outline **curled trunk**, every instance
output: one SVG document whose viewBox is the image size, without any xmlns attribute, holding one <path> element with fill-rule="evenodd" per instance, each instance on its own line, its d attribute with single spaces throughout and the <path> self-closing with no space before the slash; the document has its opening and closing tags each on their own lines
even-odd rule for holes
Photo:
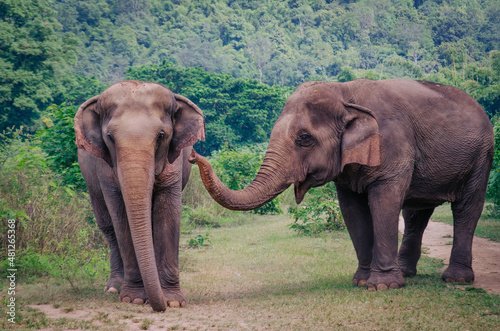
<svg viewBox="0 0 500 331">
<path fill-rule="evenodd" d="M 214 200 L 224 207 L 229 209 L 242 211 L 255 209 L 270 201 L 286 189 L 290 184 L 285 181 L 283 176 L 276 165 L 278 163 L 272 161 L 266 156 L 257 175 L 250 185 L 244 189 L 237 191 L 227 188 L 219 179 L 207 159 L 199 155 L 193 150 L 190 156 L 189 161 L 198 165 L 202 180 L 207 190 Z"/>
<path fill-rule="evenodd" d="M 144 286 L 149 303 L 155 311 L 162 311 L 166 310 L 166 306 L 162 290 L 160 285 L 153 244 L 151 211 L 152 209 L 152 193 L 154 181 L 154 165 L 151 160 L 151 165 L 145 167 L 137 165 L 137 161 L 124 162 L 120 164 L 118 168 L 118 175 L 125 205 L 134 248 Z"/>
</svg>

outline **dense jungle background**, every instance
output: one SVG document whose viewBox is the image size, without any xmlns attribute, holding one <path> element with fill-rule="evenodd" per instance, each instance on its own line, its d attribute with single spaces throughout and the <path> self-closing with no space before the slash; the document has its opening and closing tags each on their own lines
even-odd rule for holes
<svg viewBox="0 0 500 331">
<path fill-rule="evenodd" d="M 500 57 L 500 6 L 498 0 L 200 0 L 0 0 L 0 222 L 1 261 L 9 262 L 4 246 L 8 219 L 17 219 L 17 266 L 26 271 L 19 275 L 24 282 L 45 277 L 66 280 L 75 289 L 85 282 L 93 283 L 106 275 L 108 266 L 106 244 L 96 225 L 77 162 L 73 128 L 73 117 L 79 105 L 111 84 L 126 78 L 159 82 L 192 100 L 205 112 L 207 141 L 195 145 L 199 153 L 208 156 L 224 182 L 234 190 L 246 186 L 258 170 L 272 127 L 286 100 L 298 85 L 309 80 L 347 81 L 359 78 L 379 79 L 404 78 L 431 81 L 458 87 L 470 94 L 484 107 L 495 129 L 496 153 L 488 190 L 488 204 L 485 210 L 488 227 L 485 236 L 500 240 Z M 324 197 L 336 195 L 332 185 L 310 191 L 304 208 L 298 209 L 288 192 L 254 213 L 282 213 L 287 208 L 293 219 L 290 227 L 302 234 L 311 235 L 344 228 L 336 201 Z M 201 226 L 211 228 L 242 223 L 248 214 L 230 212 L 214 204 L 204 191 L 195 166 L 190 185 L 184 194 L 183 233 L 189 235 L 194 228 Z M 208 233 L 192 236 L 186 243 L 187 248 L 203 246 L 210 242 Z"/>
</svg>

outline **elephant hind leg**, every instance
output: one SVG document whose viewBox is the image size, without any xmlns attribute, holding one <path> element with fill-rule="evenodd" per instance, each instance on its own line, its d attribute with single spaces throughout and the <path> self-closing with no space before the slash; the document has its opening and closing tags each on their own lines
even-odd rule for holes
<svg viewBox="0 0 500 331">
<path fill-rule="evenodd" d="M 454 226 L 454 237 L 449 266 L 442 275 L 442 279 L 447 282 L 474 282 L 474 273 L 472 267 L 472 244 L 475 230 L 484 206 L 486 188 L 489 177 L 489 167 L 484 165 L 475 169 L 462 191 L 464 195 L 451 204 L 453 214 Z"/>
<path fill-rule="evenodd" d="M 434 210 L 434 208 L 428 208 L 430 209 L 418 210 L 403 209 L 403 216 L 405 224 L 405 228 L 403 238 L 398 257 L 398 263 L 404 276 L 409 277 L 416 275 L 417 271 L 417 263 L 421 255 L 421 248 L 423 233 Z"/>
</svg>

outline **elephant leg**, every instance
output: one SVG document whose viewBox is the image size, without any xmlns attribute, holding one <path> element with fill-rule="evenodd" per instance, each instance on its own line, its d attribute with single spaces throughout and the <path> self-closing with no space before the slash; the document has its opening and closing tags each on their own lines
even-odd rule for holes
<svg viewBox="0 0 500 331">
<path fill-rule="evenodd" d="M 102 190 L 100 184 L 100 178 L 95 174 L 101 172 L 97 170 L 96 163 L 101 161 L 94 156 L 79 150 L 79 158 L 81 162 L 81 171 L 87 185 L 91 201 L 91 203 L 98 226 L 104 235 L 110 247 L 110 277 L 105 287 L 105 292 L 115 293 L 119 291 L 122 285 L 124 272 L 122 260 L 110 214 L 106 205 Z"/>
<path fill-rule="evenodd" d="M 370 267 L 372 259 L 373 235 L 372 221 L 367 199 L 366 195 L 358 194 L 346 189 L 342 189 L 337 184 L 337 192 L 339 199 L 340 208 L 356 252 L 358 260 L 358 267 L 356 272 L 353 277 L 353 286 L 366 286 L 367 281 L 370 276 Z"/>
<path fill-rule="evenodd" d="M 181 291 L 179 279 L 179 265 L 178 261 L 181 213 L 181 206 L 182 202 L 181 197 L 181 190 L 182 181 L 178 180 L 167 187 L 163 187 L 155 192 L 153 203 L 153 238 L 155 249 L 155 254 L 160 282 L 166 302 L 169 307 L 181 307 L 185 306 L 186 302 L 185 298 Z"/>
<path fill-rule="evenodd" d="M 418 210 L 409 210 L 407 209 L 403 210 L 403 216 L 405 224 L 405 228 L 402 243 L 399 251 L 398 262 L 402 272 L 405 277 L 410 277 L 416 275 L 417 271 L 417 263 L 421 255 L 421 248 L 423 233 L 434 210 L 434 208 L 428 208 L 430 209 Z"/>
<path fill-rule="evenodd" d="M 125 206 L 117 184 L 109 184 L 103 187 L 104 194 L 113 225 L 115 235 L 115 239 L 118 247 L 122 262 L 123 278 L 120 294 L 120 300 L 124 302 L 130 302 L 138 304 L 146 303 L 147 298 L 134 249 L 130 229 L 128 222 Z"/>
<path fill-rule="evenodd" d="M 398 232 L 399 214 L 401 209 L 403 192 L 407 191 L 405 186 L 400 183 L 385 185 L 381 184 L 370 188 L 368 198 L 373 224 L 373 247 L 370 277 L 367 282 L 367 286 L 369 290 L 379 290 L 391 288 L 399 288 L 405 285 L 403 275 L 397 261 L 398 243 Z"/>
<path fill-rule="evenodd" d="M 118 245 L 115 232 L 112 224 L 110 216 L 106 209 L 105 215 L 98 217 L 101 221 L 97 221 L 99 227 L 108 242 L 110 249 L 110 277 L 105 287 L 105 291 L 111 293 L 115 293 L 119 292 L 122 286 L 123 282 L 124 271 L 123 264 Z"/>
<path fill-rule="evenodd" d="M 454 232 L 453 245 L 448 268 L 442 273 L 442 279 L 448 282 L 474 282 L 474 273 L 472 267 L 472 245 L 475 229 L 483 209 L 485 198 L 484 190 L 476 190 L 474 191 L 469 191 L 465 197 L 451 204 L 454 222 Z"/>
</svg>

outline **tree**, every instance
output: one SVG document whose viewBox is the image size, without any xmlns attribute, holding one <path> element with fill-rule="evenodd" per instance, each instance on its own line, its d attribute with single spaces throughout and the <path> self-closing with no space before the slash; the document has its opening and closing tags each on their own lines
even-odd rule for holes
<svg viewBox="0 0 500 331">
<path fill-rule="evenodd" d="M 47 0 L 0 0 L 0 59 L 0 131 L 12 125 L 31 125 L 35 119 L 39 116 L 39 112 L 63 95 L 66 90 L 67 82 L 70 78 L 65 73 L 69 64 L 75 61 L 76 40 L 70 36 L 62 36 L 57 33 L 62 28 L 55 17 L 55 13 Z"/>
</svg>

